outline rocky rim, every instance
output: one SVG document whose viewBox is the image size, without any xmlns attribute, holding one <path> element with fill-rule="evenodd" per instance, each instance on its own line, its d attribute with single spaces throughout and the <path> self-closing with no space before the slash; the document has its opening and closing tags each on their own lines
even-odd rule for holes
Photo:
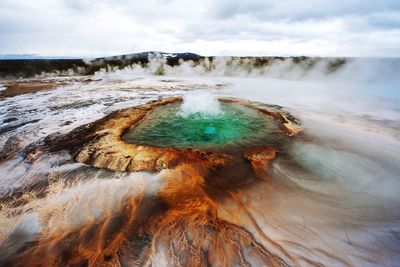
<svg viewBox="0 0 400 267">
<path fill-rule="evenodd" d="M 63 136 L 54 138 L 49 137 L 46 141 L 53 150 L 67 150 L 73 155 L 75 162 L 84 163 L 99 168 L 103 168 L 115 171 L 126 171 L 130 172 L 143 171 L 153 172 L 173 168 L 181 164 L 195 164 L 201 167 L 210 168 L 223 166 L 234 157 L 229 154 L 211 152 L 199 149 L 182 149 L 146 146 L 126 143 L 121 138 L 125 131 L 137 126 L 154 107 L 183 101 L 181 97 L 174 97 L 150 102 L 146 104 L 117 111 L 95 122 L 82 126 Z M 298 134 L 302 129 L 300 121 L 285 111 L 279 106 L 262 104 L 240 99 L 222 97 L 218 101 L 238 103 L 258 110 L 264 114 L 281 123 L 280 128 L 285 135 L 292 136 Z M 276 154 L 275 148 L 265 146 L 251 148 L 245 151 L 243 155 L 253 166 L 260 166 L 274 159 Z"/>
</svg>

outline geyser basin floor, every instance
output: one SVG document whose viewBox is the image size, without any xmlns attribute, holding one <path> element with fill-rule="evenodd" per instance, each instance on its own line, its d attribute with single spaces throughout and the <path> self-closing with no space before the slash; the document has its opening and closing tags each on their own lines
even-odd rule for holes
<svg viewBox="0 0 400 267">
<path fill-rule="evenodd" d="M 208 256 L 207 266 L 221 266 L 223 259 L 230 266 L 240 266 L 240 261 L 233 260 L 241 255 L 254 266 L 266 266 L 269 260 L 256 261 L 253 248 L 263 247 L 274 252 L 273 246 L 265 238 L 265 234 L 294 257 L 294 261 L 287 260 L 289 266 L 397 266 L 400 261 L 399 195 L 399 151 L 398 130 L 391 128 L 390 116 L 377 127 L 376 121 L 357 117 L 357 114 L 374 114 L 378 111 L 395 110 L 387 101 L 378 103 L 359 99 L 360 95 L 335 97 L 339 91 L 353 92 L 355 88 L 343 87 L 322 81 L 317 89 L 314 84 L 295 81 L 232 77 L 217 81 L 230 85 L 213 92 L 269 103 L 277 103 L 289 107 L 302 117 L 306 126 L 305 132 L 292 140 L 294 155 L 287 148 L 279 151 L 270 168 L 271 177 L 228 190 L 225 196 L 210 194 L 208 181 L 204 181 L 182 166 L 181 170 L 165 170 L 158 174 L 116 172 L 73 163 L 66 151 L 49 153 L 40 149 L 36 152 L 26 146 L 58 131 L 66 133 L 79 126 L 99 119 L 118 110 L 141 105 L 157 98 L 185 94 L 191 90 L 199 89 L 199 84 L 214 81 L 214 77 L 189 78 L 178 89 L 170 81 L 162 87 L 157 87 L 158 76 L 135 81 L 116 82 L 109 80 L 96 80 L 50 91 L 2 99 L 0 120 L 14 118 L 19 120 L 2 126 L 21 124 L 25 118 L 41 120 L 0 135 L 3 146 L 8 138 L 17 153 L 15 157 L 2 162 L 2 192 L 12 187 L 24 194 L 12 194 L 12 203 L 2 200 L 0 266 L 31 266 L 35 263 L 47 266 L 87 265 L 92 266 L 144 266 L 135 260 L 149 260 L 152 266 L 188 264 L 185 259 L 201 259 Z M 209 214 L 207 207 L 217 206 L 217 218 L 235 225 L 223 224 L 203 216 Z M 168 204 L 168 213 L 158 213 L 155 204 L 160 192 L 163 196 L 163 202 Z M 114 127 L 120 128 L 118 123 L 108 129 L 99 127 L 93 142 Z M 84 127 L 74 141 L 81 140 L 80 149 L 89 141 L 82 134 Z M 243 242 L 248 233 L 252 233 L 257 243 Z M 243 205 L 238 205 L 230 196 L 234 192 Z M 319 167 L 320 173 L 310 174 L 308 168 Z M 261 229 L 257 230 L 246 214 L 250 215 Z M 147 211 L 154 215 L 153 220 L 146 221 Z M 355 184 L 368 189 L 361 194 Z M 89 107 L 82 107 L 81 103 L 96 102 Z M 371 159 L 374 164 L 363 164 L 365 158 Z M 357 109 L 357 113 L 347 112 L 347 107 Z M 374 87 L 376 92 L 384 92 L 383 88 Z M 199 237 L 206 233 L 201 242 L 193 237 Z M 106 158 L 90 152 L 92 157 Z M 149 257 L 136 254 L 150 252 Z M 370 176 L 377 177 L 376 182 L 371 182 Z M 313 149 L 322 144 L 326 149 Z M 152 244 L 158 249 L 151 254 Z M 162 239 L 157 232 L 168 236 Z M 91 127 L 86 134 L 94 133 Z M 74 122 L 65 126 L 66 121 Z M 42 181 L 49 181 L 49 186 Z"/>
<path fill-rule="evenodd" d="M 197 113 L 191 114 L 184 114 L 181 110 L 181 104 L 175 103 L 157 107 L 138 125 L 127 131 L 122 137 L 125 142 L 135 144 L 162 147 L 187 148 L 198 148 L 210 150 L 215 149 L 225 151 L 257 145 L 263 145 L 274 140 L 282 137 L 282 133 L 279 129 L 279 122 L 252 108 L 247 107 L 237 103 L 221 103 L 220 107 L 221 111 L 213 115 Z"/>
</svg>

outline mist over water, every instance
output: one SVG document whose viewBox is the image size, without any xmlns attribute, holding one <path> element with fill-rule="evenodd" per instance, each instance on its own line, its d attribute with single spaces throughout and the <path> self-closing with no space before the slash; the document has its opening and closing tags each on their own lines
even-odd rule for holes
<svg viewBox="0 0 400 267">
<path fill-rule="evenodd" d="M 162 62 L 154 62 L 147 68 L 136 66 L 110 72 L 103 71 L 96 73 L 88 83 L 77 78 L 56 89 L 0 99 L 1 186 L 0 235 L 0 259 L 2 264 L 15 257 L 28 243 L 43 241 L 42 248 L 57 256 L 57 240 L 65 240 L 65 235 L 78 233 L 83 248 L 89 243 L 100 250 L 106 248 L 94 241 L 105 239 L 107 229 L 112 233 L 112 218 L 123 213 L 128 214 L 122 221 L 133 219 L 127 209 L 138 210 L 142 220 L 146 222 L 153 207 L 159 207 L 150 200 L 175 184 L 178 188 L 173 194 L 184 194 L 185 190 L 203 201 L 203 183 L 189 184 L 194 175 L 188 170 L 165 170 L 159 173 L 128 173 L 108 171 L 73 162 L 72 155 L 65 151 L 50 152 L 40 147 L 46 137 L 68 132 L 81 125 L 92 122 L 120 109 L 171 96 L 184 96 L 179 114 L 184 117 L 200 114 L 205 117 L 224 116 L 217 96 L 233 96 L 263 103 L 280 105 L 301 119 L 305 131 L 281 148 L 266 177 L 232 190 L 229 197 L 205 196 L 211 199 L 220 219 L 240 226 L 253 235 L 257 242 L 294 265 L 309 266 L 398 266 L 400 261 L 400 98 L 397 60 L 354 59 L 331 75 L 326 73 L 327 62 L 322 61 L 308 71 L 288 60 L 263 68 L 254 68 L 247 62 L 237 63 L 226 58 L 198 65 L 185 62 L 176 67 L 164 66 L 164 76 L 152 75 Z M 167 246 L 160 241 L 158 250 L 153 257 L 152 265 L 159 266 L 169 262 Z M 251 264 L 259 266 L 262 262 L 249 247 L 242 253 Z M 93 231 L 93 239 L 82 238 L 95 223 L 99 229 Z M 202 207 L 197 201 L 184 209 L 189 212 L 193 206 Z"/>
<path fill-rule="evenodd" d="M 190 93 L 185 95 L 183 101 L 180 114 L 183 117 L 187 117 L 191 115 L 197 115 L 201 117 L 211 117 L 221 115 L 222 112 L 218 101 L 215 96 L 211 93 L 207 92 L 196 92 Z"/>
</svg>

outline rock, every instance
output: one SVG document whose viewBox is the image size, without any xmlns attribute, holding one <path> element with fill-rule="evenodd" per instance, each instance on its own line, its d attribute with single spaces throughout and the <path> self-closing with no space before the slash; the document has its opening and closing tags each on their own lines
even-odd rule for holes
<svg viewBox="0 0 400 267">
<path fill-rule="evenodd" d="M 108 169 L 117 170 L 126 170 L 128 166 L 132 160 L 132 158 L 128 157 L 113 157 L 110 161 L 108 165 L 107 166 Z"/>
<path fill-rule="evenodd" d="M 19 120 L 16 118 L 12 117 L 10 118 L 5 119 L 4 118 L 3 123 L 7 123 Z"/>
<path fill-rule="evenodd" d="M 274 147 L 268 146 L 256 146 L 258 147 L 253 147 L 245 150 L 243 154 L 243 155 L 246 159 L 250 161 L 253 168 L 254 173 L 259 177 L 265 177 L 266 175 L 266 171 L 270 165 L 270 163 L 276 156 L 276 150 Z"/>
<path fill-rule="evenodd" d="M 256 146 L 258 147 L 253 147 L 245 150 L 243 154 L 243 155 L 247 160 L 252 161 L 269 161 L 273 160 L 276 156 L 276 150 L 274 147 L 268 146 Z"/>
<path fill-rule="evenodd" d="M 300 124 L 298 120 L 292 116 L 288 114 L 281 113 L 281 116 L 283 120 L 283 122 L 281 126 L 281 129 L 287 133 L 287 135 L 292 136 L 296 135 L 303 130 L 303 128 Z"/>
</svg>

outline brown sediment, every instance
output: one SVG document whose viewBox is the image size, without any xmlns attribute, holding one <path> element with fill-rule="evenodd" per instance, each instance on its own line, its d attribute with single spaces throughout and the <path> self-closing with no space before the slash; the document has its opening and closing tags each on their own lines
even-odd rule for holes
<svg viewBox="0 0 400 267">
<path fill-rule="evenodd" d="M 269 167 L 269 163 L 274 159 L 275 159 L 276 155 L 277 152 L 275 148 L 270 146 L 258 146 L 256 147 L 252 147 L 244 151 L 243 155 L 251 164 L 253 168 L 254 173 L 258 176 L 262 176 L 262 173 L 263 175 L 265 169 Z"/>
<path fill-rule="evenodd" d="M 127 171 L 131 172 L 140 171 L 159 171 L 163 169 L 172 168 L 184 163 L 202 165 L 208 168 L 213 168 L 223 166 L 232 159 L 232 155 L 228 154 L 211 152 L 199 149 L 183 149 L 169 148 L 130 144 L 123 141 L 121 137 L 127 130 L 137 126 L 155 107 L 174 103 L 181 102 L 183 98 L 177 97 L 148 102 L 150 103 L 143 105 L 126 109 L 115 112 L 100 120 L 90 124 L 81 127 L 58 140 L 56 144 L 51 145 L 53 148 L 66 149 L 72 152 L 75 161 L 93 166 L 99 168 L 104 168 L 116 171 Z M 298 121 L 289 114 L 283 111 L 280 107 L 251 102 L 246 100 L 231 98 L 219 98 L 219 101 L 238 103 L 260 111 L 281 123 L 281 129 L 283 133 L 292 136 L 296 134 L 302 129 Z"/>
<path fill-rule="evenodd" d="M 276 149 L 272 147 L 268 146 L 259 146 L 255 147 L 252 147 L 248 149 L 245 150 L 243 154 L 245 158 L 252 162 L 266 161 L 270 161 L 275 158 L 276 154 Z"/>
<path fill-rule="evenodd" d="M 57 82 L 53 82 L 33 81 L 27 81 L 21 82 L 15 81 L 12 81 L 8 82 L 4 82 L 4 87 L 5 85 L 6 89 L 2 91 L 0 91 L 0 98 L 12 97 L 23 94 L 33 93 L 41 91 L 52 90 L 62 85 L 64 85 Z"/>
</svg>

